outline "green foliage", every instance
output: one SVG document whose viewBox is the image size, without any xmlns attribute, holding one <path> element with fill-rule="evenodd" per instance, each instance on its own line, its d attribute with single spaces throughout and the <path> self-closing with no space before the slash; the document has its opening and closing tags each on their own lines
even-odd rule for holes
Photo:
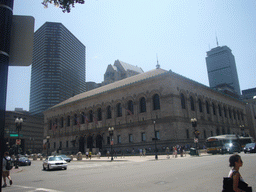
<svg viewBox="0 0 256 192">
<path fill-rule="evenodd" d="M 43 0 L 42 4 L 43 4 L 46 9 L 48 7 L 48 3 L 53 4 L 57 7 L 61 8 L 63 12 L 65 12 L 69 13 L 71 10 L 71 5 L 73 8 L 75 3 L 84 4 L 84 0 Z"/>
</svg>

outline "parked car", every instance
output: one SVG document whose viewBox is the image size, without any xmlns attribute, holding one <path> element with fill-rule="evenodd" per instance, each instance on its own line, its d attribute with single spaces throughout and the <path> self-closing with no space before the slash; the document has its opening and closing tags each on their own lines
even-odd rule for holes
<svg viewBox="0 0 256 192">
<path fill-rule="evenodd" d="M 244 153 L 250 152 L 251 153 L 255 152 L 254 153 L 256 152 L 256 143 L 249 143 L 247 144 L 246 144 L 243 150 L 244 150 Z"/>
<path fill-rule="evenodd" d="M 26 157 L 20 157 L 18 160 L 18 165 L 22 166 L 26 166 L 29 165 L 30 166 L 31 165 L 31 161 Z"/>
<path fill-rule="evenodd" d="M 66 156 L 66 155 L 61 154 L 61 155 L 58 156 L 62 157 L 65 161 L 70 162 L 71 162 L 71 158 Z"/>
<path fill-rule="evenodd" d="M 62 157 L 58 156 L 49 156 L 43 163 L 43 170 L 60 169 L 65 169 L 66 171 L 67 167 L 67 163 Z"/>
<path fill-rule="evenodd" d="M 221 150 L 222 155 L 223 154 L 225 153 L 229 153 L 231 154 L 235 152 L 241 153 L 239 152 L 241 152 L 241 148 L 239 144 L 237 143 L 225 143 Z"/>
</svg>

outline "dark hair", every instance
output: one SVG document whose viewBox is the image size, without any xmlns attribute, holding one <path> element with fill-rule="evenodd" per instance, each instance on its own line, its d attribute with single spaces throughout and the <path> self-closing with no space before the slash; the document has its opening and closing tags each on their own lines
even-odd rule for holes
<svg viewBox="0 0 256 192">
<path fill-rule="evenodd" d="M 3 154 L 8 156 L 9 154 L 9 152 L 6 152 Z"/>
<path fill-rule="evenodd" d="M 230 164 L 229 165 L 230 167 L 234 167 L 235 166 L 235 162 L 236 162 L 240 161 L 238 160 L 241 159 L 240 155 L 236 154 L 235 154 L 231 156 L 230 155 L 229 162 Z"/>
</svg>

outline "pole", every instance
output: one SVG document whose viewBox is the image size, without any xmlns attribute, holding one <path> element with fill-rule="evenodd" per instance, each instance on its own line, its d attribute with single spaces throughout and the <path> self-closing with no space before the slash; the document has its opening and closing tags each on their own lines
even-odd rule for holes
<svg viewBox="0 0 256 192">
<path fill-rule="evenodd" d="M 18 156 L 19 150 L 19 146 L 16 141 L 17 149 L 15 150 L 17 150 L 16 154 L 16 158 L 15 169 L 18 169 Z M 18 131 L 18 141 L 19 139 L 19 132 L 20 128 L 19 130 L 20 127 L 19 126 L 21 125 L 17 124 L 16 127 Z"/>
<path fill-rule="evenodd" d="M 12 13 L 13 5 L 13 0 L 0 0 L 0 16 L 1 14 L 0 21 L 0 149 L 4 149 L 5 142 L 4 135 L 5 117 L 6 99 L 7 85 L 8 69 L 9 63 L 10 41 L 11 27 L 12 21 L 13 11 Z M 0 150 L 0 172 L 2 175 L 2 167 L 4 150 Z M 1 178 L 0 185 L 1 187 L 2 185 L 2 180 Z M 0 192 L 2 191 L 2 188 L 0 188 Z"/>
<path fill-rule="evenodd" d="M 155 139 L 154 137 L 155 143 L 155 160 L 158 160 L 157 149 L 156 140 L 157 140 L 155 128 L 155 120 L 154 122 L 154 131 Z"/>
<path fill-rule="evenodd" d="M 113 151 L 112 138 L 112 133 L 111 136 L 111 144 L 110 142 L 111 146 L 111 161 L 113 161 Z"/>
</svg>

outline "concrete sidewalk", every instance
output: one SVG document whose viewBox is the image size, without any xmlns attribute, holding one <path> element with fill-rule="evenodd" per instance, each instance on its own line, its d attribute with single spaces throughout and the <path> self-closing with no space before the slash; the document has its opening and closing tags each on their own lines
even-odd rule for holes
<svg viewBox="0 0 256 192">
<path fill-rule="evenodd" d="M 155 155 L 151 155 L 141 156 L 136 155 L 134 156 L 117 156 L 117 158 L 114 157 L 113 160 L 116 161 L 129 161 L 136 162 L 151 161 L 155 160 Z M 182 158 L 179 153 L 176 158 L 172 154 L 168 156 L 166 155 L 158 155 L 158 160 L 162 160 L 179 159 L 190 158 L 197 157 L 201 157 L 210 155 L 205 152 L 201 152 L 199 154 L 201 155 L 197 156 L 192 156 L 189 154 L 184 154 Z M 76 159 L 78 158 L 74 157 L 73 161 L 111 161 L 111 156 L 109 157 L 104 156 L 99 158 L 96 156 L 92 156 L 92 157 L 90 160 L 89 158 L 87 159 L 83 156 L 82 160 L 78 160 Z"/>
</svg>

